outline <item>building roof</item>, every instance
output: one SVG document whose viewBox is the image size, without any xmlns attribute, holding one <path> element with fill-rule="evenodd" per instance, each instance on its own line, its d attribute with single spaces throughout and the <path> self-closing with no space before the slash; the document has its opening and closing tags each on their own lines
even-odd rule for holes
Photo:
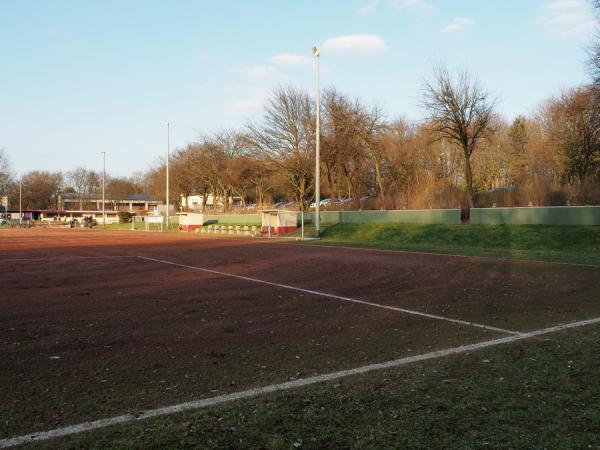
<svg viewBox="0 0 600 450">
<path fill-rule="evenodd" d="M 132 194 L 119 199 L 112 199 L 108 196 L 104 196 L 106 201 L 121 201 L 144 202 L 161 202 L 161 200 L 157 200 L 152 198 L 151 194 Z M 83 196 L 83 201 L 102 201 L 102 193 L 91 193 Z M 61 193 L 60 195 L 63 200 L 80 200 L 79 194 L 75 193 Z"/>
<path fill-rule="evenodd" d="M 120 211 L 105 210 L 107 211 L 97 210 L 69 210 L 47 209 L 24 209 L 20 211 L 23 213 L 43 213 L 64 214 L 79 213 L 100 214 L 104 213 L 109 214 L 118 214 Z M 19 213 L 19 210 L 12 210 L 8 209 L 7 213 Z"/>
</svg>

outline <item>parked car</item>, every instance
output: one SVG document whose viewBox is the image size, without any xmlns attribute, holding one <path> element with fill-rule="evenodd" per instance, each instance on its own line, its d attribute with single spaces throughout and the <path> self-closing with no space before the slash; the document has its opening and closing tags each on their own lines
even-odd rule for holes
<svg viewBox="0 0 600 450">
<path fill-rule="evenodd" d="M 325 198 L 320 201 L 320 206 L 331 206 L 331 199 L 329 198 Z M 312 202 L 310 205 L 310 208 L 316 208 L 316 202 Z"/>
<path fill-rule="evenodd" d="M 344 199 L 337 199 L 335 203 L 335 204 L 339 206 L 339 205 L 343 205 L 349 203 L 350 203 L 354 200 L 353 199 L 351 196 Z"/>
</svg>

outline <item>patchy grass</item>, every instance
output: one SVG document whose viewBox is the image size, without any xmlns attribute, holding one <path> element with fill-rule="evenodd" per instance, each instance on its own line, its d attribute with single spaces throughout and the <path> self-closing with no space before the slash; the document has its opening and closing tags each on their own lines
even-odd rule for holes
<svg viewBox="0 0 600 450">
<path fill-rule="evenodd" d="M 268 449 L 311 448 L 600 448 L 600 364 L 600 330 L 595 327 L 584 331 L 573 331 L 538 340 L 522 342 L 362 376 L 192 412 L 95 431 L 31 446 L 36 448 L 95 449 L 134 448 L 264 448 Z"/>
<path fill-rule="evenodd" d="M 95 227 L 94 230 L 103 231 L 130 231 L 132 228 L 132 224 L 130 221 L 129 223 L 107 224 L 104 228 L 101 223 Z M 171 223 L 169 227 L 169 232 L 179 232 L 179 227 L 178 223 Z M 144 231 L 144 223 L 136 223 L 136 231 Z M 160 224 L 151 224 L 151 231 L 160 231 Z"/>
<path fill-rule="evenodd" d="M 102 224 L 98 224 L 94 229 L 103 231 L 126 231 L 131 230 L 132 225 L 131 222 L 127 223 L 107 224 L 104 227 Z"/>
<path fill-rule="evenodd" d="M 600 265 L 600 227 L 592 226 L 548 226 L 526 225 L 429 225 L 384 223 L 382 224 L 339 224 L 324 227 L 318 244 L 419 251 L 460 254 L 474 256 L 487 256 L 567 262 Z"/>
</svg>

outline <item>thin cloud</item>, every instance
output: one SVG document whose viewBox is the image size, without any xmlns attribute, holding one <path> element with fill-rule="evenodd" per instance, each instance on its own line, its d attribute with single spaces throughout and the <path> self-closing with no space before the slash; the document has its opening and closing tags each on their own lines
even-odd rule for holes
<svg viewBox="0 0 600 450">
<path fill-rule="evenodd" d="M 465 29 L 474 25 L 474 21 L 472 19 L 464 17 L 454 18 L 446 27 L 445 26 L 442 30 L 443 33 L 451 33 L 461 31 Z"/>
<path fill-rule="evenodd" d="M 391 0 L 392 5 L 398 9 L 408 9 L 424 11 L 429 12 L 433 12 L 437 10 L 435 5 L 425 0 Z"/>
<path fill-rule="evenodd" d="M 310 64 L 310 60 L 307 56 L 303 55 L 294 54 L 286 53 L 282 53 L 273 56 L 267 59 L 268 62 L 275 65 L 281 65 L 298 66 L 296 67 L 305 66 Z"/>
<path fill-rule="evenodd" d="M 376 35 L 347 35 L 328 39 L 324 42 L 323 49 L 328 52 L 335 53 L 358 54 L 372 54 L 385 52 L 389 48 L 384 39 Z"/>
<path fill-rule="evenodd" d="M 595 29 L 596 24 L 593 12 L 590 7 L 589 3 L 585 0 L 556 0 L 545 3 L 542 8 L 543 12 L 536 18 L 536 22 L 540 25 L 552 36 L 556 38 L 568 38 L 584 36 L 590 36 Z"/>
<path fill-rule="evenodd" d="M 357 9 L 356 13 L 360 15 L 366 15 L 370 14 L 375 11 L 379 4 L 379 0 L 373 0 L 369 2 L 362 5 Z"/>
</svg>

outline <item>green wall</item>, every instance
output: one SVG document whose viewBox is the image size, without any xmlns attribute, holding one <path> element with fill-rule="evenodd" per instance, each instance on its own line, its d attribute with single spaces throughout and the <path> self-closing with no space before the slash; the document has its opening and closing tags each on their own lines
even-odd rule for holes
<svg viewBox="0 0 600 450">
<path fill-rule="evenodd" d="M 566 206 L 564 207 L 529 207 L 507 208 L 478 208 L 470 210 L 470 224 L 529 224 L 552 225 L 600 225 L 600 206 L 594 206 L 572 207 Z"/>
<path fill-rule="evenodd" d="M 449 209 L 445 210 L 405 210 L 383 211 L 321 211 L 321 223 L 326 224 L 349 223 L 381 223 L 386 222 L 405 223 L 442 224 L 461 224 L 461 213 L 459 209 Z M 204 225 L 215 224 L 225 224 L 254 225 L 261 224 L 261 214 L 256 214 L 204 215 Z M 305 223 L 312 223 L 314 220 L 314 212 L 307 212 L 305 215 Z M 298 223 L 300 223 L 301 213 L 298 213 Z"/>
<path fill-rule="evenodd" d="M 321 223 L 326 224 L 349 223 L 382 223 L 386 222 L 397 223 L 443 224 L 461 224 L 461 213 L 460 209 L 446 209 L 444 210 L 404 210 L 382 211 L 325 211 L 321 212 Z M 314 212 L 305 213 L 305 223 L 314 221 Z M 300 212 L 298 215 L 298 221 L 300 221 Z"/>
</svg>

